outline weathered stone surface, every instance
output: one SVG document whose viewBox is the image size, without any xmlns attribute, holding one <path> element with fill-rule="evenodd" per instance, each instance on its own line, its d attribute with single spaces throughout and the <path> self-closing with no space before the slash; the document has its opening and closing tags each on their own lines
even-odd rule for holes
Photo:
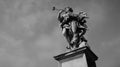
<svg viewBox="0 0 120 67">
<path fill-rule="evenodd" d="M 99 58 L 90 50 L 90 48 L 86 46 L 83 47 L 79 48 L 65 53 L 55 56 L 54 58 L 59 62 L 60 66 L 61 67 L 96 67 L 95 61 Z"/>
</svg>

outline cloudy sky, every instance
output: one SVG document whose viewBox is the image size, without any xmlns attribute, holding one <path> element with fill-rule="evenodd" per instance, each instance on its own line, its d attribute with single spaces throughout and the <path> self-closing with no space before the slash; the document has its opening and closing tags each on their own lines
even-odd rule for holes
<svg viewBox="0 0 120 67">
<path fill-rule="evenodd" d="M 57 12 L 55 12 L 51 10 L 54 5 L 58 8 L 63 8 L 67 6 L 69 6 L 73 8 L 76 13 L 82 10 L 87 12 L 89 17 L 90 17 L 87 24 L 89 28 L 89 30 L 85 35 L 89 42 L 89 44 L 94 52 L 99 56 L 99 60 L 97 62 L 97 67 L 120 67 L 120 39 L 120 7 L 120 1 L 118 0 L 0 0 L 0 67 L 58 67 L 57 61 L 53 60 L 53 56 L 57 55 L 66 51 L 65 45 L 66 47 L 67 43 L 64 37 L 62 36 L 57 19 Z"/>
</svg>

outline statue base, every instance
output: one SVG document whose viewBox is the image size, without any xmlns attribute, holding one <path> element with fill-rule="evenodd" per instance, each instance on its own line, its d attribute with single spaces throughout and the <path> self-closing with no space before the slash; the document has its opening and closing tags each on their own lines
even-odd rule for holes
<svg viewBox="0 0 120 67">
<path fill-rule="evenodd" d="M 79 48 L 65 53 L 55 56 L 54 55 L 54 59 L 58 61 L 60 66 L 61 67 L 96 67 L 96 63 L 95 62 L 98 58 L 90 49 L 89 47 L 86 46 Z"/>
</svg>

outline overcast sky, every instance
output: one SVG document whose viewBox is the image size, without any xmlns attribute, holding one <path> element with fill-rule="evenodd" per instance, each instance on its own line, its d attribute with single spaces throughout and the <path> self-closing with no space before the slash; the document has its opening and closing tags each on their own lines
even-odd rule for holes
<svg viewBox="0 0 120 67">
<path fill-rule="evenodd" d="M 65 45 L 66 46 L 68 44 L 65 39 L 62 35 L 61 33 L 61 29 L 59 28 L 59 24 L 57 20 L 57 12 L 52 11 L 52 7 L 55 6 L 58 8 L 63 8 L 67 6 L 69 6 L 73 8 L 76 13 L 82 10 L 87 12 L 89 17 L 87 25 L 88 25 L 89 29 L 85 36 L 87 38 L 92 50 L 99 56 L 99 60 L 97 62 L 97 67 L 120 67 L 120 16 L 120 1 L 118 0 L 0 0 L 0 67 L 58 67 L 57 61 L 53 60 L 53 56 L 60 54 L 66 51 Z"/>
</svg>

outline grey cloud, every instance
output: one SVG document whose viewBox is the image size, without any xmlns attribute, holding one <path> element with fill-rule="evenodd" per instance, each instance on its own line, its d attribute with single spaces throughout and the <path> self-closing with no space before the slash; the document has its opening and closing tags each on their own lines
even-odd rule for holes
<svg viewBox="0 0 120 67">
<path fill-rule="evenodd" d="M 114 1 L 110 0 L 111 1 L 105 0 L 57 0 L 0 0 L 0 49 L 0 60 L 1 58 L 0 65 L 3 67 L 36 67 L 56 67 L 57 65 L 56 61 L 52 59 L 53 55 L 56 55 L 65 51 L 65 47 L 67 43 L 64 37 L 62 36 L 61 31 L 58 26 L 57 20 L 56 16 L 57 16 L 56 12 L 52 12 L 51 8 L 55 5 L 56 7 L 60 8 L 64 8 L 65 6 L 69 6 L 73 7 L 76 12 L 83 9 L 83 10 L 87 11 L 90 18 L 87 23 L 89 27 L 90 31 L 88 31 L 87 37 L 89 42 L 91 43 L 91 47 L 101 56 L 99 57 L 106 58 L 104 61 L 98 61 L 98 67 L 102 67 L 99 65 L 102 65 L 106 67 L 110 67 L 110 65 L 112 65 L 111 67 L 117 65 L 119 66 L 118 61 L 115 57 L 119 58 L 117 54 L 118 53 L 119 48 L 115 49 L 116 47 L 115 48 L 112 44 L 117 44 L 115 46 L 118 46 L 119 42 L 116 38 L 119 34 L 119 18 L 116 18 L 116 16 L 119 17 L 118 14 L 119 12 L 117 0 Z M 111 57 L 107 57 L 112 54 L 116 54 L 117 55 Z M 114 50 L 110 51 L 114 53 L 109 53 L 110 49 L 113 49 L 113 46 L 114 48 Z M 114 15 L 113 13 L 115 9 L 116 10 Z M 105 42 L 107 43 L 105 43 L 101 45 L 104 41 Z M 108 45 L 108 43 L 112 45 L 112 46 Z M 115 22 L 113 24 L 113 21 L 117 21 Z M 109 43 L 107 42 L 110 41 L 112 42 Z M 113 41 L 110 40 L 115 39 Z M 103 48 L 103 50 L 99 49 Z M 110 59 L 110 62 L 108 62 L 109 60 Z M 114 42 L 118 41 L 117 42 L 117 43 Z M 113 60 L 115 61 L 111 61 L 111 60 Z M 104 64 L 109 64 L 107 65 Z"/>
</svg>

